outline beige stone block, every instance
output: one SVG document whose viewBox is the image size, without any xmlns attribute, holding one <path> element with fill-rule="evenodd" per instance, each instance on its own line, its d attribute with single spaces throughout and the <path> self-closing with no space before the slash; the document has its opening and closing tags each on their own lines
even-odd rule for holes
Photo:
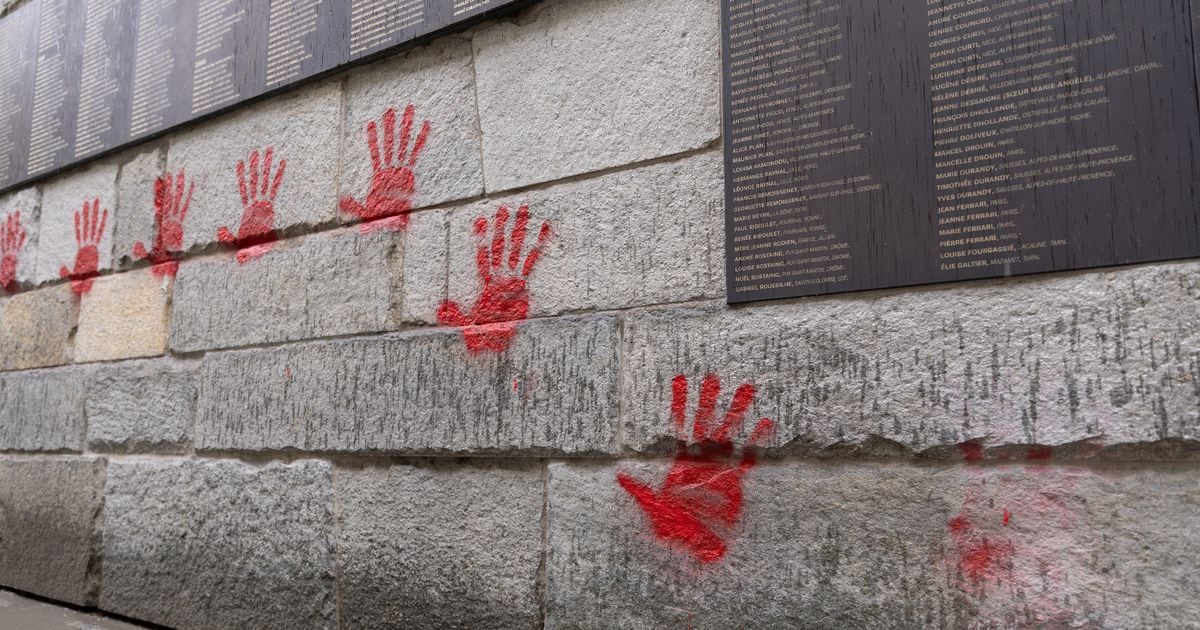
<svg viewBox="0 0 1200 630">
<path fill-rule="evenodd" d="M 0 371 L 27 369 L 53 366 L 70 363 L 72 337 L 78 314 L 78 302 L 68 284 L 18 294 L 0 301 Z"/>
<path fill-rule="evenodd" d="M 167 344 L 167 307 L 170 301 L 173 279 L 168 275 L 157 273 L 158 267 L 108 276 L 97 279 L 92 290 L 83 296 L 81 305 L 75 357 L 77 362 L 86 362 L 162 355 Z"/>
</svg>

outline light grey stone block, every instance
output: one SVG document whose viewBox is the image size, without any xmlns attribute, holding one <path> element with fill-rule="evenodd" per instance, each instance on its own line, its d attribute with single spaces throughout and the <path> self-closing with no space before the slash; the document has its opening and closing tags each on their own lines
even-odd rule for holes
<svg viewBox="0 0 1200 630">
<path fill-rule="evenodd" d="M 105 460 L 90 458 L 0 458 L 0 584 L 49 598 L 78 605 L 94 604 L 99 581 L 98 569 L 99 531 L 96 525 L 100 511 L 105 479 Z M 6 617 L 0 608 L 0 618 Z"/>
<path fill-rule="evenodd" d="M 115 262 L 127 264 L 134 260 L 134 245 L 140 242 L 148 250 L 153 249 L 156 232 L 155 179 L 164 175 L 166 163 L 165 144 L 151 144 L 138 147 L 123 156 L 117 182 L 118 201 L 115 216 L 113 240 Z"/>
<path fill-rule="evenodd" d="M 184 352 L 394 329 L 401 298 L 402 232 L 381 230 L 365 234 L 355 228 L 276 243 L 267 255 L 242 265 L 231 255 L 185 261 L 180 266 L 174 290 L 170 340 L 173 350 Z"/>
<path fill-rule="evenodd" d="M 470 353 L 457 328 L 379 337 L 347 339 L 205 355 L 202 366 L 195 441 L 197 449 L 345 451 L 435 454 L 550 453 L 577 455 L 611 451 L 615 448 L 618 328 L 614 317 L 530 321 L 519 326 L 507 353 Z"/>
<path fill-rule="evenodd" d="M 189 447 L 196 401 L 195 365 L 158 361 L 123 362 L 99 369 L 88 386 L 85 407 L 87 415 L 87 439 L 90 449 L 103 451 L 176 453 L 183 452 Z"/>
<path fill-rule="evenodd" d="M 69 283 L 20 293 L 0 300 L 0 357 L 0 371 L 27 369 L 60 365 L 71 361 L 73 354 L 73 337 L 78 322 L 79 300 L 73 293 Z"/>
<path fill-rule="evenodd" d="M 17 282 L 27 287 L 34 282 L 37 259 L 37 245 L 40 222 L 41 195 L 38 188 L 32 187 L 19 190 L 0 197 L 0 238 L 4 238 L 6 224 L 10 217 L 19 226 L 17 234 L 24 233 L 24 244 L 8 254 L 15 255 L 16 261 L 15 273 Z M 4 286 L 0 286 L 0 296 L 6 293 Z M 0 251 L 0 257 L 4 256 L 6 252 Z"/>
<path fill-rule="evenodd" d="M 330 464 L 311 461 L 257 467 L 230 461 L 163 460 L 145 461 L 128 460 L 110 465 L 105 496 L 101 609 L 168 626 L 193 629 L 256 628 L 331 628 L 335 627 L 332 482 Z"/>
<path fill-rule="evenodd" d="M 402 466 L 339 469 L 335 475 L 339 508 L 340 608 L 343 628 L 540 628 L 537 580 L 541 556 L 544 489 L 542 467 L 453 466 L 425 468 Z"/>
<path fill-rule="evenodd" d="M 48 180 L 43 187 L 37 250 L 37 265 L 33 280 L 38 283 L 60 279 L 63 266 L 70 272 L 75 272 L 78 253 L 81 247 L 96 246 L 98 270 L 103 271 L 112 267 L 112 233 L 115 222 L 117 164 L 111 161 L 101 161 Z M 82 243 L 76 238 L 76 212 L 82 215 L 85 201 L 89 204 L 89 217 L 93 202 L 99 200 L 100 210 L 95 213 L 100 223 L 91 235 L 101 237 L 94 243 L 87 232 L 81 233 Z"/>
<path fill-rule="evenodd" d="M 33 451 L 82 451 L 85 428 L 84 402 L 91 371 L 86 368 L 69 367 L 53 369 L 0 374 L 0 450 Z"/>
<path fill-rule="evenodd" d="M 508 253 L 517 208 L 528 203 L 531 218 L 520 259 L 525 260 L 544 221 L 554 230 L 551 240 L 529 278 L 530 313 L 537 317 L 573 311 L 613 309 L 724 296 L 722 165 L 718 151 L 680 160 L 573 182 L 455 209 L 451 216 L 449 294 L 465 311 L 471 309 L 482 288 L 475 256 L 477 243 L 473 228 L 476 218 L 483 216 L 494 229 L 494 215 L 501 204 L 510 207 L 505 246 Z M 503 266 L 507 273 L 507 254 Z"/>
<path fill-rule="evenodd" d="M 720 136 L 719 85 L 719 8 L 716 0 L 576 0 L 548 2 L 534 9 L 525 20 L 492 24 L 473 35 L 486 185 L 489 191 L 503 190 L 617 166 L 707 146 Z"/>
<path fill-rule="evenodd" d="M 705 563 L 658 538 L 641 507 L 618 486 L 615 475 L 622 470 L 658 489 L 665 476 L 668 462 L 603 464 L 564 463 L 550 464 L 549 553 L 547 564 L 546 628 L 721 628 L 738 627 L 805 628 L 1188 627 L 1200 612 L 1200 588 L 1193 576 L 1199 553 L 1200 488 L 1195 471 L 1167 466 L 1092 468 L 1012 465 L 992 467 L 959 466 L 947 468 L 885 463 L 763 463 L 744 476 L 745 501 L 738 522 L 724 533 L 729 551 L 718 561 Z"/>
<path fill-rule="evenodd" d="M 403 279 L 403 296 L 400 307 L 400 324 L 437 324 L 437 312 L 447 294 L 448 242 L 450 210 L 424 210 L 414 215 L 405 232 L 402 275 Z"/>
<path fill-rule="evenodd" d="M 858 294 L 747 307 L 652 311 L 630 317 L 625 324 L 624 444 L 635 451 L 664 452 L 673 447 L 669 416 L 672 377 L 682 373 L 693 380 L 690 408 L 694 412 L 697 383 L 707 371 L 721 375 L 727 394 L 741 382 L 753 382 L 759 391 L 752 413 L 777 420 L 777 445 L 793 451 L 952 454 L 955 446 L 975 439 L 983 449 L 1025 445 L 1064 446 L 1083 454 L 1102 447 L 1123 450 L 1157 444 L 1194 453 L 1200 436 L 1200 329 L 1192 324 L 1200 318 L 1200 264 L 1188 262 L 881 293 Z"/>
<path fill-rule="evenodd" d="M 120 621 L 92 612 L 81 612 L 65 606 L 48 603 L 26 597 L 10 592 L 0 591 L 0 616 L 11 628 L 26 630 L 135 630 L 146 627 Z"/>
</svg>

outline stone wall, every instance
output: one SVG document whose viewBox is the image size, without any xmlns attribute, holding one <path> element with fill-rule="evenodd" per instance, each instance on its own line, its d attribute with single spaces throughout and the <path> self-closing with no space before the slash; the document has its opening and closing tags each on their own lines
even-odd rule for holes
<svg viewBox="0 0 1200 630">
<path fill-rule="evenodd" d="M 1200 608 L 1200 263 L 1190 261 L 728 307 L 724 302 L 719 13 L 717 0 L 553 0 L 199 124 L 0 198 L 0 237 L 9 229 L 15 279 L 0 301 L 0 584 L 52 599 L 178 628 L 766 628 L 1194 627 Z"/>
</svg>

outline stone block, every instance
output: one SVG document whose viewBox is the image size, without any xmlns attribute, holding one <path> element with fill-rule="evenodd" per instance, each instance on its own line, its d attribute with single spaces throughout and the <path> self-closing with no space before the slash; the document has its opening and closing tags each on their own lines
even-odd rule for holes
<svg viewBox="0 0 1200 630">
<path fill-rule="evenodd" d="M 256 466 L 230 461 L 169 460 L 130 461 L 110 465 L 105 493 L 101 609 L 171 627 L 202 629 L 245 628 L 335 628 L 332 480 L 328 463 L 312 461 Z"/>
<path fill-rule="evenodd" d="M 99 369 L 88 385 L 85 407 L 87 415 L 87 439 L 89 448 L 101 451 L 175 453 L 185 452 L 190 445 L 196 398 L 194 365 L 159 360 L 155 361 L 123 362 Z"/>
<path fill-rule="evenodd" d="M 504 353 L 469 352 L 458 329 L 411 332 L 397 335 L 324 341 L 270 348 L 206 354 L 202 363 L 195 440 L 197 449 L 282 450 L 431 454 L 582 454 L 610 452 L 615 448 L 618 327 L 614 317 L 530 321 L 517 327 L 511 347 Z"/>
<path fill-rule="evenodd" d="M 719 153 L 712 153 L 550 187 L 454 209 L 450 219 L 449 294 L 466 311 L 472 308 L 483 287 L 475 256 L 477 241 L 473 228 L 477 217 L 484 217 L 494 231 L 496 211 L 502 203 L 510 209 L 499 276 L 520 274 L 508 267 L 515 215 L 520 205 L 528 204 L 530 219 L 517 270 L 533 248 L 541 225 L 547 221 L 554 233 L 528 279 L 531 316 L 545 316 L 574 311 L 603 310 L 724 296 L 722 167 Z"/>
<path fill-rule="evenodd" d="M 60 285 L 17 294 L 0 300 L 0 347 L 3 351 L 0 355 L 0 371 L 27 369 L 65 364 L 71 361 L 74 334 L 79 310 L 79 303 L 69 285 Z"/>
<path fill-rule="evenodd" d="M 82 296 L 75 345 L 75 361 L 80 362 L 111 360 L 162 355 L 167 348 L 167 328 L 168 306 L 170 302 L 172 278 L 149 268 L 101 277 L 95 280 L 91 290 Z"/>
<path fill-rule="evenodd" d="M 540 620 L 537 580 L 541 556 L 544 486 L 541 466 L 512 467 L 459 465 L 427 468 L 400 465 L 383 468 L 339 469 L 334 476 L 339 505 L 339 552 L 341 625 L 352 628 L 537 628 Z"/>
<path fill-rule="evenodd" d="M 85 428 L 84 402 L 91 373 L 87 368 L 68 367 L 26 372 L 17 372 L 0 375 L 0 450 L 31 451 L 82 451 Z"/>
<path fill-rule="evenodd" d="M 117 165 L 111 161 L 100 161 L 46 181 L 43 188 L 37 249 L 38 253 L 34 281 L 39 283 L 60 279 L 63 267 L 70 273 L 88 274 L 110 269 L 112 264 L 112 234 L 115 224 Z M 84 229 L 85 215 L 91 218 L 93 211 L 96 218 L 90 229 Z M 94 201 L 99 199 L 99 210 L 94 209 Z M 76 230 L 77 214 L 79 215 L 80 229 Z"/>
<path fill-rule="evenodd" d="M 67 607 L 25 597 L 12 592 L 0 591 L 0 615 L 11 628 L 27 630 L 113 630 L 137 630 L 145 627 L 120 621 L 92 612 L 81 612 Z"/>
<path fill-rule="evenodd" d="M 957 444 L 968 457 L 1002 454 L 1006 447 L 1051 446 L 1060 455 L 1143 449 L 1138 457 L 1163 458 L 1194 455 L 1200 438 L 1200 330 L 1191 324 L 1200 318 L 1200 263 L 1186 262 L 918 289 L 858 294 L 729 309 L 719 306 L 647 312 L 629 317 L 625 325 L 624 444 L 633 451 L 665 453 L 674 448 L 669 418 L 672 377 L 683 373 L 696 385 L 706 372 L 718 373 L 726 387 L 720 410 L 738 383 L 754 382 L 758 397 L 750 413 L 777 421 L 775 445 L 788 452 L 958 456 Z M 1145 447 L 1161 448 L 1148 456 Z"/>
<path fill-rule="evenodd" d="M 876 462 L 831 464 L 811 462 L 763 463 L 742 476 L 744 504 L 727 528 L 714 514 L 701 522 L 728 542 L 727 553 L 718 560 L 703 563 L 676 539 L 659 537 L 641 506 L 616 483 L 617 471 L 626 472 L 660 492 L 669 462 L 550 464 L 549 553 L 547 564 L 546 628 L 806 628 L 1187 627 L 1200 613 L 1200 588 L 1192 578 L 1200 553 L 1197 504 L 1200 494 L 1195 470 L 1149 465 L 1104 468 L 1011 465 L 935 467 Z"/>
<path fill-rule="evenodd" d="M 16 458 L 0 458 L 0 584 L 44 597 L 77 605 L 94 605 L 99 581 L 98 569 L 99 531 L 96 525 L 101 508 L 105 475 L 105 460 L 89 458 L 52 459 Z"/>
<path fill-rule="evenodd" d="M 117 262 L 127 264 L 135 259 L 134 246 L 140 242 L 146 249 L 152 249 L 156 235 L 155 179 L 164 175 L 166 163 L 165 144 L 158 143 L 140 146 L 123 155 L 117 182 L 119 204 L 116 210 L 116 220 L 113 233 L 114 255 Z"/>
<path fill-rule="evenodd" d="M 707 146 L 720 137 L 720 10 L 716 0 L 575 0 L 544 3 L 518 22 L 496 22 L 473 35 L 485 180 L 488 191 L 503 190 L 613 167 Z"/>
<path fill-rule="evenodd" d="M 27 287 L 34 283 L 37 260 L 37 246 L 40 221 L 41 196 L 39 189 L 31 187 L 0 196 L 0 270 L 4 269 L 4 259 L 10 256 L 15 263 L 12 268 L 17 284 Z M 0 295 L 4 295 L 6 291 L 5 282 L 0 277 Z M 9 232 L 10 220 L 13 232 Z"/>
</svg>

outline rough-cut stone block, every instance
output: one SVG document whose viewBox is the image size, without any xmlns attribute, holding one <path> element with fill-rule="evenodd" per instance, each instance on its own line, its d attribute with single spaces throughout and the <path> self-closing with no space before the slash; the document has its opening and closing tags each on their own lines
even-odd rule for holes
<svg viewBox="0 0 1200 630">
<path fill-rule="evenodd" d="M 574 0 L 551 2 L 536 8 L 526 21 L 497 23 L 474 34 L 475 64 L 482 133 L 485 181 L 488 191 L 502 190 L 607 168 L 702 147 L 718 139 L 720 132 L 719 91 L 719 8 L 716 0 Z"/>
<path fill-rule="evenodd" d="M 184 247 L 215 242 L 219 228 L 226 227 L 236 237 L 247 213 L 243 205 L 236 166 L 240 160 L 245 162 L 245 179 L 248 190 L 256 181 L 258 192 L 249 200 L 270 200 L 270 188 L 261 175 L 264 169 L 266 148 L 274 148 L 269 176 L 273 184 L 281 159 L 287 162 L 273 205 L 273 227 L 277 230 L 326 222 L 337 217 L 336 184 L 341 132 L 341 103 L 339 83 L 335 81 L 309 86 L 195 127 L 172 138 L 168 150 L 168 172 L 184 170 L 188 181 L 195 180 L 195 190 L 184 225 Z M 257 174 L 250 167 L 250 153 L 257 149 L 259 153 Z M 265 213 L 256 212 L 250 216 L 261 218 Z"/>
<path fill-rule="evenodd" d="M 58 605 L 22 596 L 12 592 L 0 591 L 0 616 L 8 628 L 24 630 L 133 630 L 144 629 L 144 626 L 119 621 L 95 612 L 82 612 L 62 605 Z"/>
<path fill-rule="evenodd" d="M 98 583 L 98 555 L 99 534 L 96 523 L 100 510 L 105 478 L 104 459 L 78 458 L 66 459 L 0 458 L 0 584 L 49 598 L 78 605 L 93 604 Z M 6 614 L 0 609 L 0 619 Z"/>
<path fill-rule="evenodd" d="M 397 186 L 379 186 L 374 199 L 405 198 L 416 208 L 482 194 L 483 188 L 479 130 L 476 111 L 471 46 L 469 40 L 452 36 L 437 40 L 432 44 L 351 72 L 346 81 L 346 121 L 342 175 L 340 179 L 341 195 L 365 204 L 375 175 L 367 125 L 374 122 L 382 170 L 376 179 L 381 182 L 395 181 Z M 387 152 L 385 111 L 394 109 L 394 142 L 391 152 Z M 410 166 L 410 158 L 427 120 L 429 131 L 415 165 Z M 405 108 L 413 104 L 414 115 L 408 136 L 402 135 Z M 380 205 L 364 205 L 375 216 L 384 209 Z M 407 184 L 407 173 L 412 173 L 412 189 Z M 423 214 L 412 218 L 419 222 Z"/>
<path fill-rule="evenodd" d="M 153 249 L 156 232 L 155 207 L 155 180 L 164 174 L 166 158 L 164 144 L 154 144 L 139 147 L 123 157 L 117 182 L 118 204 L 113 235 L 114 257 L 117 262 L 134 260 L 134 245 L 140 241 L 146 249 Z"/>
<path fill-rule="evenodd" d="M 405 233 L 402 276 L 404 293 L 401 301 L 400 324 L 418 323 L 437 324 L 437 311 L 447 294 L 448 227 L 450 210 L 426 210 L 415 214 Z"/>
<path fill-rule="evenodd" d="M 20 284 L 28 286 L 34 282 L 37 259 L 37 248 L 41 199 L 40 191 L 36 188 L 25 188 L 0 197 L 0 239 L 5 237 L 7 221 L 12 220 L 19 226 L 18 234 L 24 233 L 24 243 L 14 251 L 8 251 L 0 243 L 0 260 L 7 254 L 15 257 L 15 280 Z M 5 283 L 0 280 L 0 295 L 5 295 Z"/>
<path fill-rule="evenodd" d="M 544 485 L 541 467 L 456 466 L 420 468 L 410 466 L 370 467 L 360 470 L 338 470 L 335 475 L 339 509 L 340 622 L 346 628 L 438 628 L 507 629 L 540 627 L 537 577 L 541 556 Z"/>
<path fill-rule="evenodd" d="M 311 461 L 257 467 L 229 461 L 160 460 L 114 463 L 109 467 L 103 521 L 103 586 L 100 599 L 102 609 L 172 627 L 199 629 L 250 628 L 331 628 L 335 627 L 332 487 L 331 468 L 327 463 Z"/>
<path fill-rule="evenodd" d="M 162 355 L 167 347 L 167 310 L 171 295 L 171 278 L 147 269 L 143 269 L 96 278 L 91 290 L 82 297 L 74 357 L 77 362 L 98 361 Z"/>
<path fill-rule="evenodd" d="M 85 427 L 84 402 L 91 372 L 86 368 L 67 368 L 0 374 L 0 450 L 39 451 L 82 450 Z"/>
<path fill-rule="evenodd" d="M 181 263 L 176 283 L 171 324 L 171 348 L 183 352 L 387 330 L 395 327 L 402 290 L 400 274 L 403 232 L 380 230 L 365 234 L 357 229 L 349 229 L 280 242 L 264 257 L 240 265 L 233 256 L 208 257 Z"/>
<path fill-rule="evenodd" d="M 547 563 L 546 628 L 977 628 L 1048 627 L 1077 628 L 1188 627 L 1200 614 L 1200 590 L 1193 571 L 1200 558 L 1200 487 L 1195 470 L 1168 467 L 1055 468 L 1021 465 L 942 468 L 896 464 L 766 463 L 753 468 L 743 477 L 745 501 L 736 524 L 723 532 L 729 551 L 716 562 L 700 562 L 686 548 L 659 539 L 641 506 L 616 483 L 617 471 L 624 471 L 658 490 L 666 474 L 667 462 L 611 465 L 568 463 L 550 465 L 549 552 Z"/>
<path fill-rule="evenodd" d="M 72 344 L 79 308 L 78 301 L 67 284 L 22 293 L 0 300 L 0 362 L 0 371 L 26 369 L 59 365 L 70 362 L 72 354 Z"/>
<path fill-rule="evenodd" d="M 190 443 L 196 397 L 194 365 L 160 361 L 124 362 L 98 370 L 88 386 L 86 403 L 88 444 L 91 449 L 122 452 L 145 452 L 176 453 L 185 451 Z"/>
<path fill-rule="evenodd" d="M 529 277 L 530 315 L 543 316 L 572 311 L 610 309 L 724 296 L 722 170 L 719 153 L 713 153 L 538 190 L 456 209 L 451 215 L 449 293 L 464 311 L 471 309 L 482 288 L 475 254 L 477 243 L 473 228 L 476 217 L 485 217 L 493 228 L 496 211 L 502 203 L 510 208 L 501 274 L 516 274 L 508 266 L 515 215 L 520 204 L 528 204 L 531 217 L 520 262 L 534 246 L 542 222 L 549 221 L 554 236 Z"/>
<path fill-rule="evenodd" d="M 536 453 L 585 454 L 615 449 L 618 327 L 613 317 L 531 321 L 518 327 L 510 349 L 503 353 L 468 353 L 459 329 L 445 329 L 379 337 L 348 339 L 205 355 L 202 367 L 195 439 L 197 449 L 367 451 L 433 454 Z"/>
<path fill-rule="evenodd" d="M 81 261 L 90 259 L 89 255 L 79 256 L 79 250 L 85 247 L 96 247 L 98 269 L 92 269 L 85 263 L 78 271 L 88 273 L 110 268 L 112 260 L 112 233 L 115 223 L 116 185 L 118 166 L 110 161 L 103 161 L 52 179 L 44 185 L 41 206 L 37 262 L 34 281 L 41 282 L 59 279 L 63 267 L 70 273 L 77 272 L 77 256 Z M 84 221 L 84 202 L 88 204 L 87 216 L 91 217 L 93 202 L 98 199 L 101 210 L 95 211 L 98 220 L 94 230 L 76 230 L 76 213 L 80 214 L 80 222 Z"/>
<path fill-rule="evenodd" d="M 1012 445 L 1074 446 L 1082 454 L 1101 447 L 1131 448 L 1151 443 L 1194 451 L 1200 436 L 1200 327 L 1200 263 L 1170 263 L 1096 272 L 959 285 L 886 294 L 862 294 L 735 309 L 715 308 L 650 312 L 630 317 L 625 326 L 624 439 L 628 449 L 663 452 L 673 447 L 669 418 L 672 377 L 681 373 L 694 379 L 689 408 L 694 409 L 699 379 L 708 371 L 720 374 L 726 388 L 721 410 L 736 384 L 751 380 L 759 390 L 753 414 L 774 418 L 778 425 L 777 445 L 796 450 L 862 450 L 873 453 L 954 453 L 952 446 L 974 441 L 982 449 Z"/>
</svg>

